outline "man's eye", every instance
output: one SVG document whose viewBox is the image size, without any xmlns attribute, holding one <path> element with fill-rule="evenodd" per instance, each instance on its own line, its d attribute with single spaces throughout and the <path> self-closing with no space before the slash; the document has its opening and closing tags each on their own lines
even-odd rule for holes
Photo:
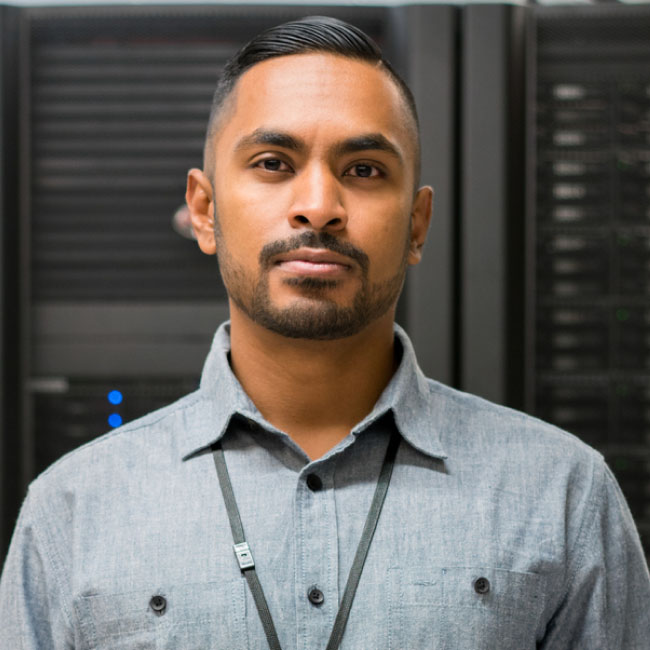
<svg viewBox="0 0 650 650">
<path fill-rule="evenodd" d="M 347 170 L 346 175 L 354 176 L 358 177 L 365 178 L 375 177 L 380 175 L 380 171 L 374 166 L 369 164 L 356 164 Z"/>
<path fill-rule="evenodd" d="M 256 166 L 268 171 L 288 171 L 289 169 L 288 165 L 279 159 L 265 159 L 258 162 Z"/>
</svg>

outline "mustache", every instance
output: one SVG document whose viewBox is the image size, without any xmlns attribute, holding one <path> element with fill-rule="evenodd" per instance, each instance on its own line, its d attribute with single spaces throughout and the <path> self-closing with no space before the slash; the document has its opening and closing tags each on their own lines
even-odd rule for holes
<svg viewBox="0 0 650 650">
<path fill-rule="evenodd" d="M 259 261 L 262 268 L 266 269 L 272 266 L 271 258 L 300 248 L 307 248 L 326 249 L 354 260 L 360 267 L 363 273 L 367 274 L 369 259 L 366 253 L 349 243 L 341 241 L 337 237 L 325 232 L 307 231 L 284 240 L 278 240 L 265 245 L 260 252 Z"/>
</svg>

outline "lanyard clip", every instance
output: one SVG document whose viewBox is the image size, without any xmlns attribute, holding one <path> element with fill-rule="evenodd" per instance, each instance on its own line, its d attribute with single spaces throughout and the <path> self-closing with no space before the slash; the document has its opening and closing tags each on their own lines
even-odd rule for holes
<svg viewBox="0 0 650 650">
<path fill-rule="evenodd" d="M 233 547 L 235 554 L 241 570 L 243 571 L 250 568 L 254 568 L 255 565 L 252 554 L 248 545 L 246 541 L 238 544 L 234 544 Z"/>
</svg>

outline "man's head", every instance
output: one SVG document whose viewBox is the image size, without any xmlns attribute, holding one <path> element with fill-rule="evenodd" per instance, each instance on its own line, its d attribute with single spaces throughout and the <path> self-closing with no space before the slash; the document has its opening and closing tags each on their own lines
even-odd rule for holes
<svg viewBox="0 0 650 650">
<path fill-rule="evenodd" d="M 217 255 L 230 302 L 232 323 L 242 318 L 287 337 L 310 339 L 335 339 L 356 334 L 374 322 L 392 323 L 395 305 L 403 283 L 406 265 L 418 263 L 430 216 L 431 188 L 415 190 L 418 162 L 417 123 L 410 93 L 383 61 L 377 47 L 357 29 L 331 19 L 314 18 L 274 28 L 247 44 L 229 65 L 217 91 L 206 143 L 206 169 L 189 172 L 187 199 L 199 245 L 205 253 Z M 353 48 L 354 54 L 341 54 L 342 46 Z M 304 33 L 312 46 L 307 48 L 299 36 Z"/>
<path fill-rule="evenodd" d="M 384 57 L 378 45 L 363 31 L 352 25 L 331 17 L 313 16 L 275 26 L 261 33 L 243 47 L 225 65 L 214 94 L 209 118 L 204 151 L 204 170 L 210 176 L 214 168 L 214 138 L 223 117 L 227 113 L 229 100 L 238 80 L 248 69 L 257 64 L 276 57 L 318 52 L 331 54 L 366 62 L 380 67 L 390 76 L 401 92 L 405 105 L 404 120 L 409 123 L 416 147 L 416 184 L 419 179 L 420 163 L 418 115 L 414 98 L 408 86 Z"/>
</svg>

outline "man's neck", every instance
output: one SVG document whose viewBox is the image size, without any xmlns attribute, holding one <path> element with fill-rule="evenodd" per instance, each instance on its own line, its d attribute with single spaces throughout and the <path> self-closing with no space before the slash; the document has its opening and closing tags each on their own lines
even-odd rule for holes
<svg viewBox="0 0 650 650">
<path fill-rule="evenodd" d="M 235 309 L 231 309 L 231 366 L 241 385 L 265 418 L 276 427 L 284 431 L 313 459 L 319 458 L 344 438 L 354 426 L 370 412 L 395 370 L 393 334 L 393 314 L 389 313 L 354 336 L 331 341 L 316 341 L 286 338 L 257 325 Z"/>
</svg>

